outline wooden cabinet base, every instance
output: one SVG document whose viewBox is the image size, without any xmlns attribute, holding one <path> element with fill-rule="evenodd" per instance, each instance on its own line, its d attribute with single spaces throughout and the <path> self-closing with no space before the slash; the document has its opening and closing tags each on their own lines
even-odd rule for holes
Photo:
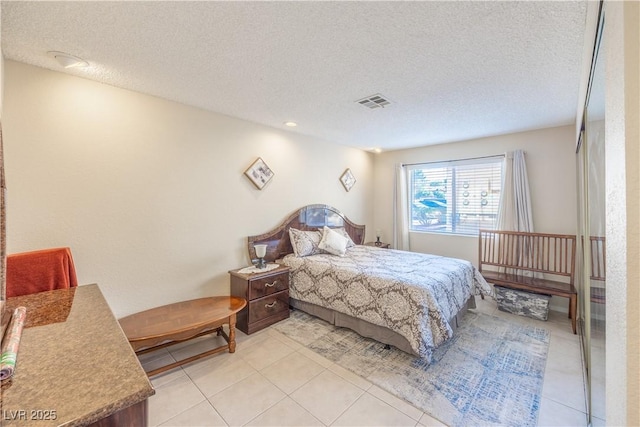
<svg viewBox="0 0 640 427">
<path fill-rule="evenodd" d="M 253 323 L 247 324 L 245 330 L 238 326 L 238 329 L 242 330 L 245 334 L 251 334 L 263 329 L 277 322 L 285 319 L 289 317 L 290 312 L 287 307 L 287 310 L 279 312 L 275 315 L 269 317 Z"/>
<path fill-rule="evenodd" d="M 108 427 L 131 426 L 148 426 L 148 400 L 146 399 L 129 407 L 123 409 L 107 417 L 88 425 L 91 427 Z"/>
</svg>

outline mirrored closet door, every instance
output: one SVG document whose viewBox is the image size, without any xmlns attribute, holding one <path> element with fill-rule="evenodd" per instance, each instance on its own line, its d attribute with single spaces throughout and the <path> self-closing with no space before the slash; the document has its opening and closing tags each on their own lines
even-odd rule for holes
<svg viewBox="0 0 640 427">
<path fill-rule="evenodd" d="M 605 187 L 605 145 L 604 70 L 604 42 L 603 38 L 604 12 L 601 12 L 583 124 L 584 130 L 578 147 L 577 156 L 579 215 L 579 235 L 582 242 L 578 265 L 579 277 L 578 284 L 581 303 L 581 331 L 587 382 L 587 408 L 590 425 L 605 425 L 605 367 L 606 283 L 606 247 L 605 224 L 606 198 Z"/>
</svg>

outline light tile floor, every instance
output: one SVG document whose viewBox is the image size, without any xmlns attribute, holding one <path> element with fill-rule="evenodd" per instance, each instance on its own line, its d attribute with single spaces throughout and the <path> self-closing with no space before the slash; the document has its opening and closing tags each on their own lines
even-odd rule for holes
<svg viewBox="0 0 640 427">
<path fill-rule="evenodd" d="M 234 354 L 222 353 L 161 374 L 151 378 L 157 393 L 149 399 L 149 417 L 151 426 L 436 426 L 444 425 L 418 409 L 358 376 L 307 349 L 271 328 L 248 336 L 237 331 L 237 350 Z M 504 318 L 510 321 L 545 326 L 551 333 L 550 345 L 543 386 L 539 422 L 541 426 L 586 426 L 584 379 L 579 337 L 573 334 L 566 314 L 551 311 L 548 322 L 542 322 L 498 311 L 494 301 L 478 299 L 478 311 Z M 217 345 L 220 338 L 203 337 L 198 339 L 141 356 L 141 361 L 146 370 L 204 351 Z M 604 421 L 596 420 L 595 424 L 604 425 Z"/>
</svg>

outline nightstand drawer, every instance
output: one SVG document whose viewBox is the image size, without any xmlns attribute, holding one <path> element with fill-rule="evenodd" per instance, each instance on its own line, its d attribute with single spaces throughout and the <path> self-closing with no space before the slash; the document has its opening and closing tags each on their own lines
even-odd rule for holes
<svg viewBox="0 0 640 427">
<path fill-rule="evenodd" d="M 288 290 L 277 293 L 249 302 L 249 323 L 257 322 L 277 314 L 285 311 L 288 312 L 289 308 L 289 294 Z"/>
<path fill-rule="evenodd" d="M 249 300 L 253 300 L 259 298 L 285 290 L 288 290 L 289 286 L 289 272 L 288 271 L 275 275 L 249 281 Z"/>
</svg>

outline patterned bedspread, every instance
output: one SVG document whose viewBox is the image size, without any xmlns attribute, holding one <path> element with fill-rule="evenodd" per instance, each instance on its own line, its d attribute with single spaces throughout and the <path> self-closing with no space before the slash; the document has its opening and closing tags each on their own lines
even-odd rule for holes
<svg viewBox="0 0 640 427">
<path fill-rule="evenodd" d="M 417 354 L 430 360 L 432 351 L 452 336 L 453 332 L 448 322 L 465 304 L 472 294 L 477 293 L 478 287 L 486 294 L 490 294 L 490 287 L 469 261 L 418 253 L 363 246 L 356 246 L 348 249 L 345 257 L 323 254 L 301 257 L 287 255 L 282 262 L 291 268 L 290 297 L 335 310 L 380 326 L 386 327 L 404 336 Z"/>
</svg>

